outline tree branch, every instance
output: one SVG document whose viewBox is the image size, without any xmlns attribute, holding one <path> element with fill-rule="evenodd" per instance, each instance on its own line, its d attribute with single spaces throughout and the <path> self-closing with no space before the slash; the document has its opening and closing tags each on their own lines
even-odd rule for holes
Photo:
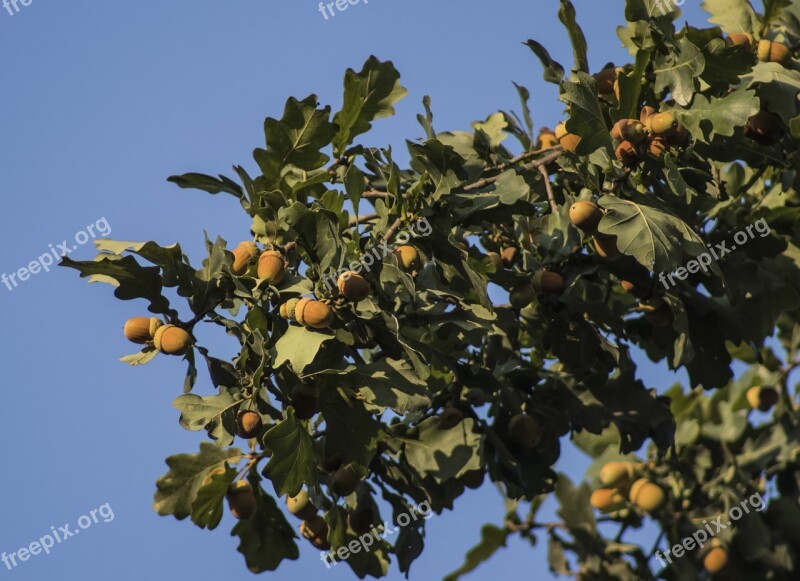
<svg viewBox="0 0 800 581">
<path fill-rule="evenodd" d="M 546 190 L 552 213 L 555 214 L 559 211 L 555 200 L 552 185 L 548 173 L 544 165 L 538 166 L 538 170 L 542 177 L 545 185 Z"/>
</svg>

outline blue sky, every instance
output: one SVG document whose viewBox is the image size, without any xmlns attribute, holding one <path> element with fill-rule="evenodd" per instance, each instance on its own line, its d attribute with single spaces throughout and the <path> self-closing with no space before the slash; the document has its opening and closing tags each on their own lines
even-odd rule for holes
<svg viewBox="0 0 800 581">
<path fill-rule="evenodd" d="M 572 55 L 557 16 L 557 0 L 472 2 L 449 0 L 369 0 L 325 20 L 313 0 L 228 2 L 176 0 L 143 3 L 35 0 L 12 16 L 0 8 L 0 188 L 4 202 L 0 220 L 0 274 L 13 272 L 104 217 L 114 239 L 179 243 L 199 264 L 205 229 L 232 242 L 246 237 L 250 222 L 233 200 L 176 188 L 165 177 L 182 172 L 227 173 L 234 162 L 253 170 L 252 149 L 263 145 L 262 119 L 281 114 L 286 97 L 312 94 L 339 109 L 344 69 L 359 67 L 370 54 L 395 63 L 409 92 L 392 119 L 378 121 L 367 143 L 403 149 L 403 140 L 424 135 L 415 118 L 425 94 L 431 95 L 437 130 L 469 129 L 469 123 L 500 109 L 519 109 L 513 80 L 530 88 L 536 126 L 556 125 L 562 110 L 554 88 L 542 82 L 539 64 L 522 42 L 537 38 L 567 67 Z M 125 318 L 146 313 L 144 303 L 116 301 L 108 285 L 88 285 L 73 272 L 60 269 L 33 275 L 11 291 L 0 285 L 0 323 L 3 327 L 5 476 L 0 482 L 0 551 L 13 552 L 59 527 L 109 502 L 115 515 L 112 522 L 101 522 L 9 571 L 0 563 L 0 579 L 38 580 L 53 579 L 107 580 L 251 578 L 228 532 L 234 523 L 228 516 L 214 533 L 158 516 L 151 509 L 155 479 L 165 471 L 165 456 L 196 450 L 202 434 L 183 432 L 170 402 L 180 394 L 185 366 L 175 359 L 159 358 L 145 368 L 129 369 L 117 357 L 133 351 L 120 332 Z M 456 511 L 429 519 L 427 552 L 412 566 L 415 579 L 438 579 L 458 566 L 485 522 L 501 522 L 503 499 L 490 485 L 459 499 Z M 623 1 L 575 0 L 589 42 L 593 71 L 610 61 L 628 62 L 613 30 L 622 20 Z M 466 578 L 478 581 L 522 571 L 546 572 L 544 541 L 535 550 L 515 539 L 488 564 Z M 286 563 L 271 578 L 351 579 L 343 564 L 328 572 L 309 545 L 301 544 L 302 560 Z M 558 466 L 579 479 L 586 464 L 576 453 L 567 453 Z M 647 365 L 648 384 L 665 389 L 672 376 Z M 684 3 L 685 17 L 698 26 L 704 20 L 695 1 Z M 82 260 L 95 255 L 89 243 L 71 255 Z M 210 385 L 202 379 L 197 390 L 207 394 Z M 401 578 L 394 567 L 388 579 Z"/>
</svg>

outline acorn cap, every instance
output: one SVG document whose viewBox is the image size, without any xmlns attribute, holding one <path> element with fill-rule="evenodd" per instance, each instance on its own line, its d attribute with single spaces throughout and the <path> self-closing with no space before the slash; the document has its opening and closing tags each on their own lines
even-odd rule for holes
<svg viewBox="0 0 800 581">
<path fill-rule="evenodd" d="M 292 298 L 287 301 L 280 306 L 280 315 L 285 319 L 294 319 L 296 307 L 301 299 L 296 298 Z"/>
<path fill-rule="evenodd" d="M 149 321 L 149 332 L 151 337 L 153 337 L 158 329 L 164 325 L 164 324 L 159 318 L 155 317 L 151 317 Z"/>
</svg>

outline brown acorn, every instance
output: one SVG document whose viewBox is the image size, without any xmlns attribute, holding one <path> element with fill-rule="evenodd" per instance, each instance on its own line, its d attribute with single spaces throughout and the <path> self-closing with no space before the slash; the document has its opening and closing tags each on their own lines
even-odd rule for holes
<svg viewBox="0 0 800 581">
<path fill-rule="evenodd" d="M 561 275 L 555 272 L 547 271 L 537 271 L 531 279 L 531 286 L 537 294 L 559 294 L 563 292 L 566 287 L 564 279 Z"/>
<path fill-rule="evenodd" d="M 631 482 L 634 475 L 634 463 L 625 461 L 613 461 L 607 463 L 601 468 L 598 479 L 602 485 L 613 488 L 626 488 Z"/>
<path fill-rule="evenodd" d="M 528 414 L 521 413 L 513 416 L 509 422 L 508 427 L 509 434 L 512 440 L 521 448 L 527 450 L 534 448 L 540 439 L 541 433 L 537 420 Z"/>
<path fill-rule="evenodd" d="M 571 205 L 568 212 L 571 223 L 577 228 L 588 233 L 593 233 L 596 229 L 603 216 L 603 211 L 597 205 L 590 201 L 577 201 Z"/>
<path fill-rule="evenodd" d="M 616 158 L 626 166 L 632 166 L 638 163 L 639 156 L 635 145 L 628 141 L 622 141 L 617 147 L 615 151 Z"/>
<path fill-rule="evenodd" d="M 310 500 L 306 490 L 302 490 L 296 496 L 287 498 L 287 507 L 290 513 L 302 520 L 307 521 L 312 519 L 317 516 L 317 509 Z"/>
<path fill-rule="evenodd" d="M 752 386 L 746 393 L 746 398 L 751 407 L 760 411 L 765 412 L 769 411 L 780 399 L 778 391 L 770 386 Z"/>
<path fill-rule="evenodd" d="M 784 129 L 783 123 L 780 117 L 770 112 L 761 110 L 755 115 L 749 118 L 744 128 L 744 136 L 754 140 L 761 145 L 770 145 L 775 143 L 782 137 Z"/>
<path fill-rule="evenodd" d="M 617 79 L 617 72 L 614 66 L 610 65 L 594 75 L 593 76 L 597 84 L 597 91 L 600 96 L 611 96 L 615 93 L 614 85 Z"/>
<path fill-rule="evenodd" d="M 749 50 L 753 50 L 755 47 L 755 40 L 752 34 L 746 33 L 731 33 L 725 40 L 726 44 L 730 46 L 735 45 L 741 45 Z"/>
<path fill-rule="evenodd" d="M 285 277 L 285 264 L 283 256 L 280 252 L 271 250 L 263 252 L 259 258 L 257 273 L 259 279 L 268 281 L 270 285 L 276 285 L 281 283 Z"/>
<path fill-rule="evenodd" d="M 441 430 L 448 430 L 459 424 L 464 418 L 463 414 L 458 408 L 450 407 L 443 410 L 439 417 L 439 423 L 438 428 Z"/>
<path fill-rule="evenodd" d="M 651 106 L 644 106 L 640 112 L 640 122 L 646 125 L 648 119 L 658 112 Z"/>
<path fill-rule="evenodd" d="M 354 302 L 359 302 L 367 298 L 370 293 L 370 284 L 364 277 L 357 273 L 352 271 L 348 271 L 339 276 L 338 283 L 339 292 L 349 301 Z"/>
<path fill-rule="evenodd" d="M 540 131 L 535 146 L 535 151 L 540 151 L 553 148 L 559 145 L 559 141 L 553 132 L 549 128 L 543 127 Z"/>
<path fill-rule="evenodd" d="M 497 252 L 489 251 L 486 256 L 486 263 L 494 266 L 495 272 L 499 272 L 503 270 L 504 264 L 501 256 Z"/>
<path fill-rule="evenodd" d="M 579 142 L 581 138 L 574 134 L 569 133 L 566 128 L 565 123 L 562 122 L 557 125 L 555 131 L 555 135 L 559 141 L 564 150 L 574 153 L 576 150 Z"/>
<path fill-rule="evenodd" d="M 606 513 L 614 512 L 619 510 L 625 506 L 625 498 L 619 491 L 613 488 L 601 488 L 594 491 L 590 498 L 590 504 L 595 508 L 601 512 Z"/>
<path fill-rule="evenodd" d="M 256 437 L 262 428 L 263 422 L 259 414 L 250 410 L 239 412 L 236 419 L 237 427 L 237 435 L 244 439 L 250 439 Z"/>
<path fill-rule="evenodd" d="M 257 501 L 251 485 L 247 481 L 240 480 L 235 482 L 230 486 L 226 495 L 232 515 L 237 519 L 244 520 L 251 518 L 256 511 L 257 507 Z"/>
<path fill-rule="evenodd" d="M 611 132 L 612 137 L 620 141 L 628 141 L 634 144 L 640 143 L 646 139 L 648 135 L 643 123 L 638 120 L 632 119 L 622 119 L 613 125 Z"/>
<path fill-rule="evenodd" d="M 366 508 L 357 510 L 349 511 L 346 518 L 349 527 L 359 536 L 367 534 L 374 528 L 377 523 L 378 517 L 371 505 Z"/>
<path fill-rule="evenodd" d="M 404 270 L 409 271 L 416 270 L 420 265 L 418 250 L 414 247 L 409 245 L 400 245 L 394 252 L 398 259 L 399 264 Z"/>
<path fill-rule="evenodd" d="M 339 496 L 348 496 L 354 492 L 358 486 L 360 479 L 357 475 L 351 468 L 345 466 L 340 468 L 334 473 L 332 487 L 334 492 Z"/>
<path fill-rule="evenodd" d="M 501 254 L 501 258 L 505 266 L 508 267 L 512 266 L 516 258 L 517 252 L 518 252 L 516 247 L 507 247 L 502 249 Z"/>
<path fill-rule="evenodd" d="M 329 327 L 333 321 L 334 317 L 333 312 L 328 305 L 318 300 L 307 298 L 301 298 L 298 302 L 295 308 L 295 320 L 302 325 L 317 329 L 323 329 Z"/>
<path fill-rule="evenodd" d="M 616 236 L 597 233 L 593 237 L 593 244 L 596 251 L 599 256 L 609 261 L 617 260 L 622 254 L 618 248 L 616 242 Z"/>
<path fill-rule="evenodd" d="M 667 112 L 655 114 L 648 118 L 645 124 L 647 131 L 656 136 L 662 137 L 670 135 L 676 131 L 678 126 L 678 121 L 673 113 Z"/>
<path fill-rule="evenodd" d="M 509 301 L 513 308 L 518 309 L 522 309 L 529 305 L 535 298 L 536 292 L 530 284 L 523 284 L 513 288 L 509 294 Z"/>
<path fill-rule="evenodd" d="M 155 333 L 159 327 L 163 326 L 163 322 L 159 319 L 155 317 L 134 317 L 125 322 L 124 328 L 124 336 L 130 341 L 137 344 L 145 344 L 151 341 Z"/>
<path fill-rule="evenodd" d="M 163 353 L 170 355 L 183 355 L 190 349 L 191 338 L 189 334 L 183 329 L 174 325 L 164 325 L 157 328 L 153 338 L 154 344 L 156 348 Z"/>
<path fill-rule="evenodd" d="M 300 532 L 303 537 L 311 542 L 317 549 L 324 550 L 329 550 L 331 546 L 328 540 L 328 535 L 329 529 L 324 519 L 318 516 L 315 516 L 303 522 L 298 527 Z"/>
<path fill-rule="evenodd" d="M 645 479 L 640 479 L 632 484 L 629 493 L 629 500 L 647 513 L 653 513 L 663 505 L 666 500 L 666 495 L 663 489 L 656 484 Z"/>
<path fill-rule="evenodd" d="M 657 159 L 660 159 L 669 149 L 669 144 L 666 138 L 661 138 L 657 137 L 652 139 L 648 143 L 648 153 Z"/>
<path fill-rule="evenodd" d="M 704 557 L 703 562 L 704 567 L 710 574 L 716 574 L 722 571 L 727 566 L 729 558 L 728 557 L 728 553 L 726 549 L 720 546 L 712 547 Z"/>
<path fill-rule="evenodd" d="M 678 122 L 677 126 L 672 134 L 659 139 L 664 139 L 668 144 L 673 145 L 683 145 L 687 141 L 689 137 L 689 133 L 685 126 Z"/>
<path fill-rule="evenodd" d="M 763 39 L 759 41 L 757 48 L 757 55 L 759 60 L 763 62 L 776 62 L 782 64 L 786 64 L 791 60 L 792 56 L 790 48 L 783 44 Z"/>
<path fill-rule="evenodd" d="M 234 256 L 234 261 L 231 268 L 231 272 L 236 276 L 243 276 L 247 271 L 252 260 L 256 258 L 259 254 L 259 250 L 255 243 L 251 241 L 244 241 L 239 243 L 235 249 L 232 252 Z"/>
</svg>

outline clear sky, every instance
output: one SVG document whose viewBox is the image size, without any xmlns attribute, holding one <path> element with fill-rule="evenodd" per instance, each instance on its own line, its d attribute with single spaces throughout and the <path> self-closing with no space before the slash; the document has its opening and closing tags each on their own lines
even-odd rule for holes
<svg viewBox="0 0 800 581">
<path fill-rule="evenodd" d="M 202 252 L 203 228 L 232 242 L 247 237 L 249 221 L 234 200 L 176 188 L 165 177 L 183 172 L 228 173 L 235 162 L 254 170 L 251 151 L 263 145 L 262 119 L 281 114 L 286 97 L 312 94 L 339 109 L 344 69 L 359 67 L 370 54 L 395 62 L 409 91 L 395 118 L 379 121 L 367 138 L 370 145 L 403 148 L 404 140 L 424 135 L 415 118 L 425 94 L 431 95 L 437 130 L 469 129 L 469 123 L 500 109 L 519 109 L 513 80 L 531 89 L 536 126 L 554 126 L 562 114 L 555 88 L 542 82 L 540 64 L 521 42 L 537 38 L 568 68 L 572 54 L 557 16 L 557 0 L 369 0 L 325 20 L 313 0 L 115 2 L 34 0 L 12 15 L 0 7 L 0 125 L 0 274 L 14 272 L 66 239 L 70 242 L 90 225 L 116 239 L 180 243 L 198 265 Z M 167 470 L 162 460 L 170 454 L 196 451 L 204 433 L 183 432 L 171 403 L 181 392 L 185 366 L 177 359 L 160 358 L 144 368 L 128 369 L 117 357 L 133 351 L 120 332 L 125 318 L 147 312 L 144 302 L 119 302 L 108 285 L 87 285 L 74 271 L 61 269 L 33 275 L 11 291 L 0 285 L 0 323 L 2 327 L 4 467 L 0 485 L 0 551 L 12 552 L 56 529 L 109 502 L 115 519 L 96 524 L 9 571 L 0 563 L 0 579 L 36 580 L 251 579 L 228 531 L 234 523 L 229 515 L 213 533 L 155 514 L 151 508 L 155 479 Z M 458 567 L 485 522 L 501 523 L 504 504 L 492 486 L 459 498 L 456 511 L 429 519 L 427 550 L 412 568 L 412 579 L 433 580 Z M 622 20 L 623 0 L 575 0 L 590 45 L 592 70 L 629 61 L 614 32 Z M 545 538 L 535 549 L 515 539 L 489 563 L 466 579 L 478 581 L 524 572 L 547 577 Z M 327 572 L 313 549 L 303 541 L 300 561 L 284 563 L 271 579 L 352 579 L 345 564 Z M 587 463 L 575 453 L 567 453 L 558 466 L 579 479 Z M 673 377 L 647 365 L 647 384 L 664 389 Z M 703 22 L 698 0 L 686 0 L 685 17 L 695 25 Z M 95 256 L 89 242 L 71 255 L 82 260 Z M 208 393 L 211 385 L 202 373 L 197 392 Z M 394 564 L 388 579 L 401 579 Z"/>
</svg>

